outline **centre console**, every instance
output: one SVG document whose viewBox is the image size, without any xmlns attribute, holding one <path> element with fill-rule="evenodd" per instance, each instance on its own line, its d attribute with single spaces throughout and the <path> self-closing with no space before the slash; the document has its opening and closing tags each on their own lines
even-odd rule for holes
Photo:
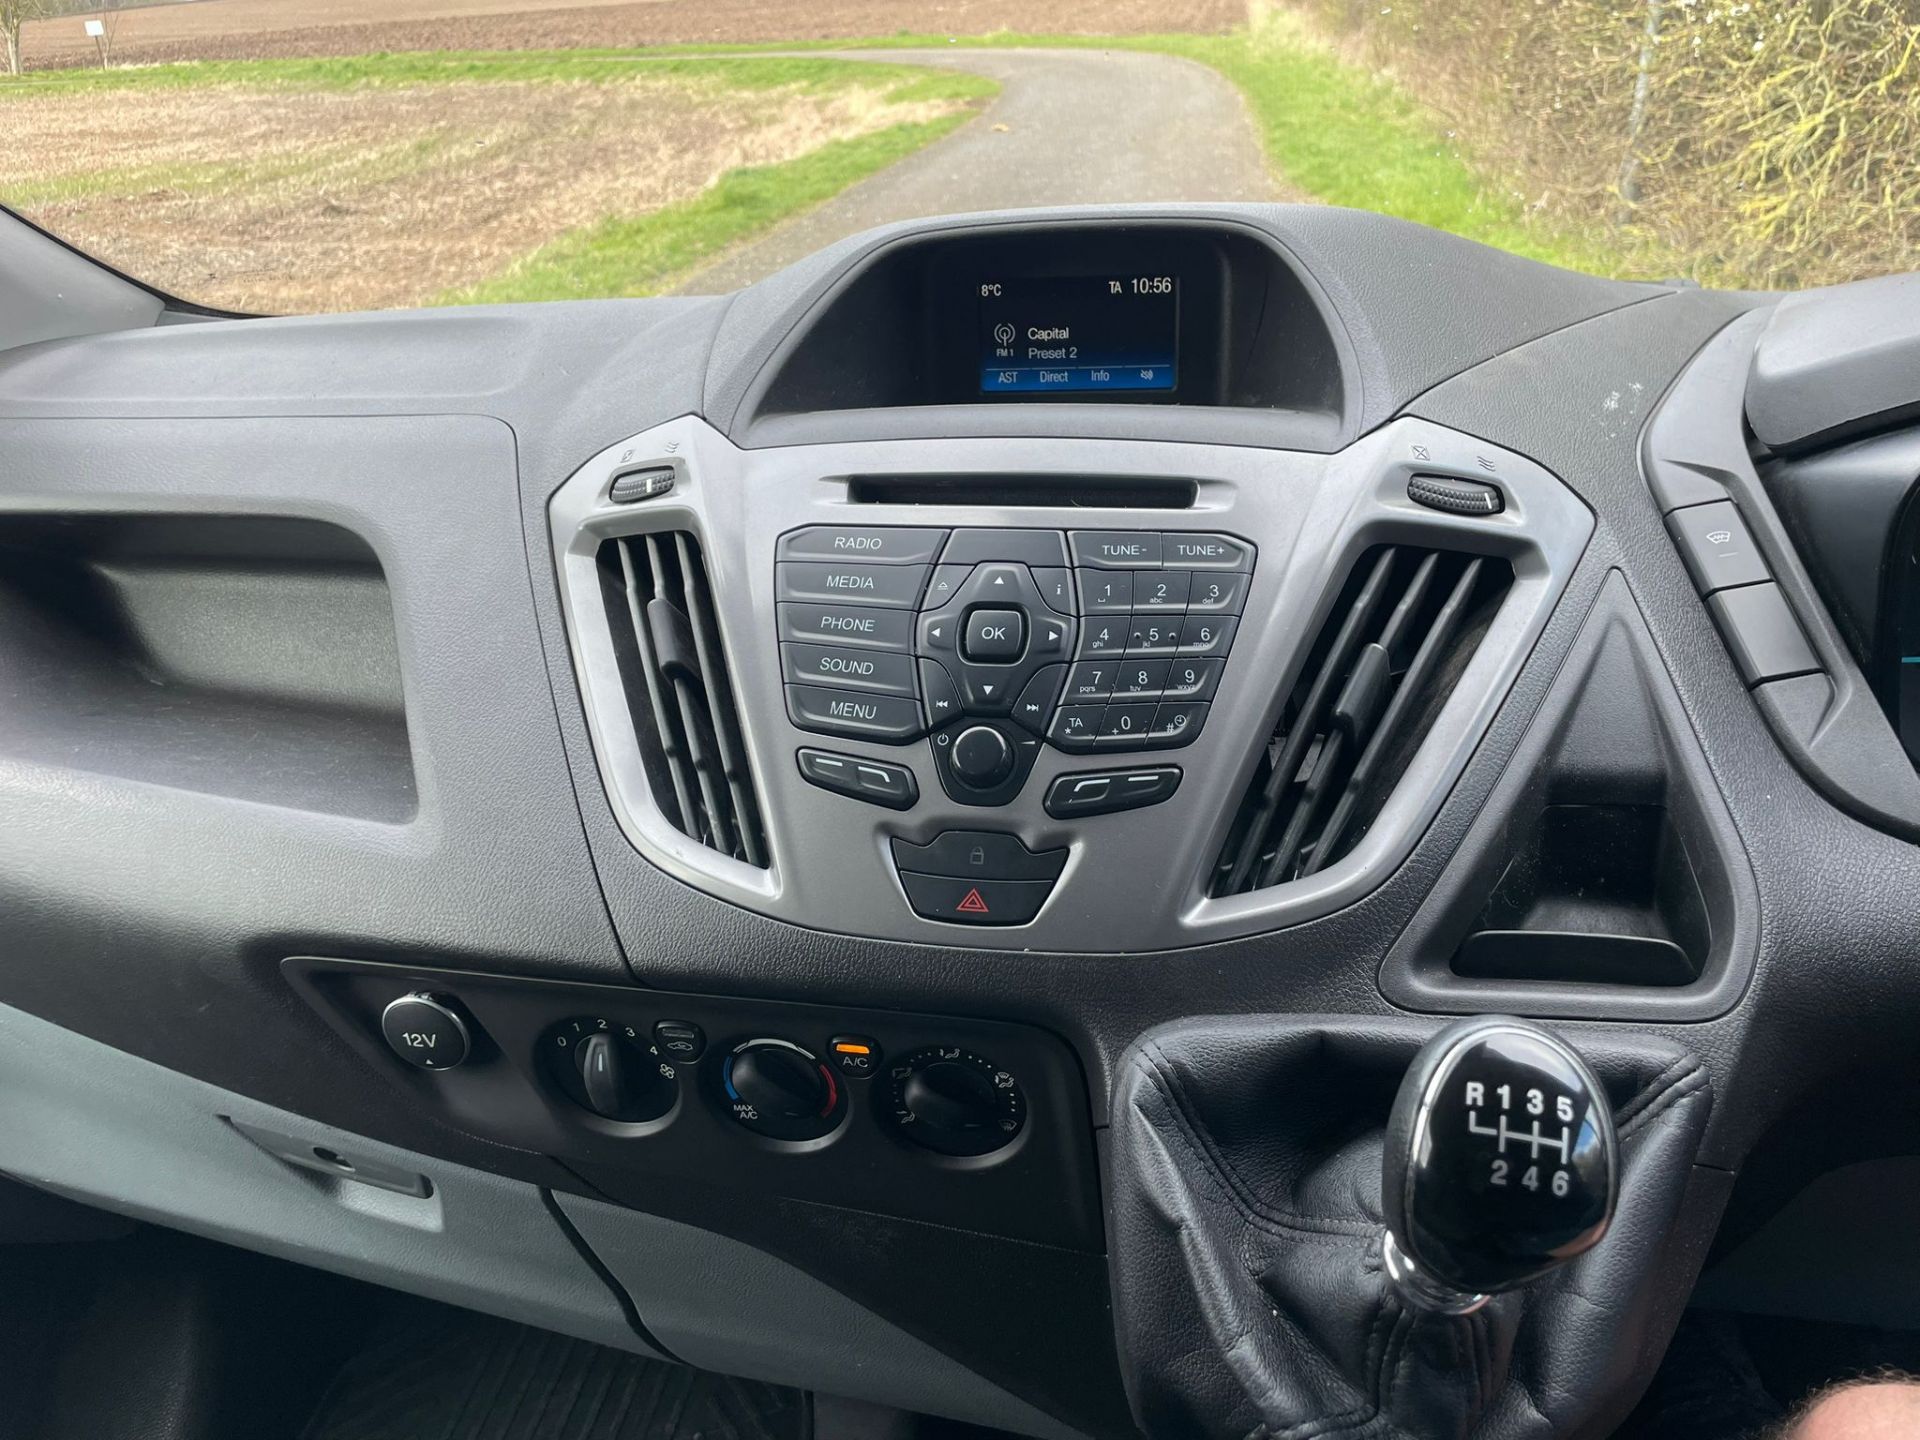
<svg viewBox="0 0 1920 1440">
<path fill-rule="evenodd" d="M 1271 929 L 1348 904 L 1390 872 L 1434 812 L 1534 641 L 1591 529 L 1591 515 L 1559 481 L 1526 458 L 1420 420 L 1402 419 L 1333 455 L 1153 440 L 964 438 L 744 447 L 690 417 L 625 440 L 584 465 L 551 499 L 549 517 L 579 688 L 607 799 L 628 839 L 648 859 L 690 885 L 815 930 L 918 941 L 966 932 L 969 945 L 1135 954 Z"/>
</svg>

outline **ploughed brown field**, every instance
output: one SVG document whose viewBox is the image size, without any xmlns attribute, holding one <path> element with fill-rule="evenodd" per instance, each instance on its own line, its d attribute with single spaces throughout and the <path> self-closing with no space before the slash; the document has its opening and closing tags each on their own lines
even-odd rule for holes
<svg viewBox="0 0 1920 1440">
<path fill-rule="evenodd" d="M 580 0 L 543 4 L 538 0 L 196 0 L 122 11 L 115 16 L 112 49 L 115 62 L 351 55 L 422 50 L 504 50 L 731 42 L 772 42 L 890 35 L 901 32 L 972 35 L 1004 30 L 1117 35 L 1162 32 L 1221 33 L 1246 20 L 1246 0 L 945 0 Z M 93 63 L 93 42 L 85 37 L 81 15 L 29 23 L 22 47 L 30 69 Z"/>
<path fill-rule="evenodd" d="M 948 102 L 889 102 L 884 81 L 815 95 L 795 87 L 748 93 L 689 77 L 653 78 L 639 71 L 630 79 L 597 83 L 460 82 L 300 92 L 228 84 L 112 91 L 65 90 L 0 99 L 8 132 L 19 143 L 0 150 L 0 195 L 86 250 L 166 290 L 215 307 L 281 313 L 409 306 L 482 278 L 572 228 L 609 215 L 638 215 L 695 195 L 727 169 L 786 161 L 834 140 L 950 112 Z"/>
</svg>

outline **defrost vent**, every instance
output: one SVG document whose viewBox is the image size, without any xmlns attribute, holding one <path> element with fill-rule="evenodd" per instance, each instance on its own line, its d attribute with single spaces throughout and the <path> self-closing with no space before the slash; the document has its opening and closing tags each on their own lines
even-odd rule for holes
<svg viewBox="0 0 1920 1440">
<path fill-rule="evenodd" d="M 696 538 L 685 531 L 647 533 L 609 541 L 600 551 L 600 569 L 623 683 L 654 802 L 671 825 L 704 846 L 759 868 L 768 866 L 767 843 L 707 577 Z"/>
<path fill-rule="evenodd" d="M 1234 819 L 1209 889 L 1214 897 L 1249 893 L 1310 876 L 1352 851 L 1364 837 L 1472 656 L 1513 580 L 1505 559 L 1404 545 L 1375 547 L 1361 557 L 1317 637 Z"/>
</svg>

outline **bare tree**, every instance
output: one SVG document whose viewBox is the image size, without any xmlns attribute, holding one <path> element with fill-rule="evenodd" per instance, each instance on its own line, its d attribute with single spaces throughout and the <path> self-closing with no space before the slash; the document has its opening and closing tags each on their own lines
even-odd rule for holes
<svg viewBox="0 0 1920 1440">
<path fill-rule="evenodd" d="M 51 0 L 0 0 L 0 36 L 4 36 L 9 74 L 18 75 L 22 69 L 21 46 L 22 25 L 28 20 L 51 12 Z"/>
</svg>

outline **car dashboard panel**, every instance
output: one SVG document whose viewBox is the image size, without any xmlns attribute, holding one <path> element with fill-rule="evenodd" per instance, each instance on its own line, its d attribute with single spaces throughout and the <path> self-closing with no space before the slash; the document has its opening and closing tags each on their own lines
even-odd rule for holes
<svg viewBox="0 0 1920 1440">
<path fill-rule="evenodd" d="M 30 1102 L 0 1124 L 0 1170 L 61 1193 L 631 1349 L 1033 1434 L 1217 1433 L 1327 1419 L 1340 1390 L 1228 1397 L 1168 1330 L 1266 1309 L 1308 1321 L 1257 1330 L 1273 1374 L 1365 1371 L 1317 1321 L 1388 1284 L 1373 1255 L 1396 1090 L 1456 1016 L 1545 1018 L 1621 1129 L 1617 1236 L 1487 1320 L 1567 1387 L 1543 1434 L 1599 1424 L 1652 1373 L 1554 1299 L 1576 1277 L 1662 1335 L 1683 1307 L 1744 1162 L 1796 1100 L 1901 1047 L 1899 954 L 1915 914 L 1911 396 L 1868 384 L 1818 304 L 1592 279 L 1359 212 L 1224 205 L 938 218 L 860 236 L 730 297 L 171 325 L 0 351 L 1 898 L 12 920 L 0 987 L 0 1083 Z M 1214 1242 L 1267 1264 L 1254 1280 L 1205 1268 Z"/>
</svg>

